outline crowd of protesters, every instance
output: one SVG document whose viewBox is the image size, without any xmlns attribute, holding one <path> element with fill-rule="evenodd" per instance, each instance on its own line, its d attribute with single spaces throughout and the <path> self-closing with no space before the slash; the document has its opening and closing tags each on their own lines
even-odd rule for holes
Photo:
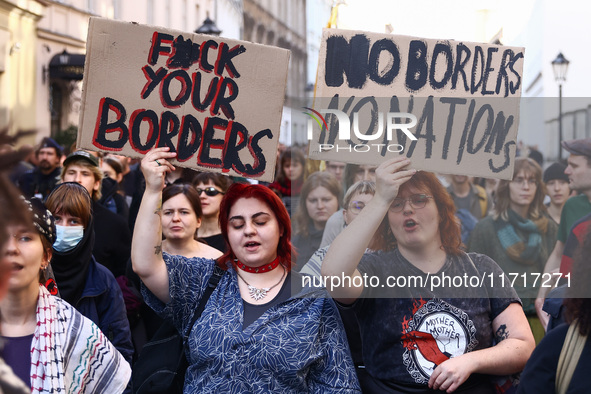
<svg viewBox="0 0 591 394">
<path fill-rule="evenodd" d="M 566 291 L 567 301 L 553 297 L 534 275 L 578 273 L 572 285 L 588 287 L 585 254 L 591 252 L 591 155 L 591 139 L 564 141 L 563 148 L 570 153 L 566 163 L 546 163 L 533 147 L 528 157 L 517 157 L 512 180 L 497 181 L 411 170 L 412 161 L 399 157 L 376 166 L 307 160 L 304 150 L 293 146 L 279 152 L 275 182 L 266 183 L 172 166 L 175 153 L 161 147 L 148 152 L 141 161 L 121 156 L 77 150 L 68 153 L 52 138 L 44 138 L 32 154 L 5 153 L 0 189 L 2 265 L 0 272 L 0 387 L 15 387 L 16 392 L 133 392 L 130 376 L 143 346 L 164 326 L 184 334 L 210 277 L 219 271 L 221 278 L 188 340 L 188 365 L 184 392 L 461 392 L 490 393 L 510 387 L 524 393 L 555 389 L 558 356 L 572 321 L 583 336 L 591 331 L 588 300 Z M 360 280 L 368 276 L 380 279 L 403 276 L 434 280 L 446 275 L 491 278 L 484 286 L 457 286 L 439 289 L 376 287 Z M 585 346 L 571 386 L 588 391 L 591 381 L 581 370 L 591 355 L 591 347 Z M 81 342 L 92 342 L 102 356 L 83 354 Z M 325 278 L 342 278 L 329 286 Z M 520 385 L 516 376 L 525 369 Z M 3 143 L 13 142 L 3 133 Z"/>
</svg>

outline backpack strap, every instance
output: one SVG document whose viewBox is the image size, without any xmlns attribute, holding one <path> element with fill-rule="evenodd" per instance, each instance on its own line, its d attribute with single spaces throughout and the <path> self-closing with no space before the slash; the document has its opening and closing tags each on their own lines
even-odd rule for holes
<svg viewBox="0 0 591 394">
<path fill-rule="evenodd" d="M 557 368 L 555 385 L 556 393 L 561 394 L 565 394 L 570 384 L 574 371 L 576 368 L 587 339 L 587 337 L 580 335 L 577 319 L 571 323 L 567 332 L 559 358 Z"/>
<path fill-rule="evenodd" d="M 488 196 L 486 190 L 482 187 L 478 185 L 474 184 L 474 188 L 475 188 L 481 210 L 482 215 L 482 219 L 486 217 L 488 213 Z"/>
<path fill-rule="evenodd" d="M 467 258 L 471 264 L 474 269 L 478 272 L 480 272 L 471 258 L 467 252 L 464 252 L 464 254 Z"/>
<path fill-rule="evenodd" d="M 183 343 L 184 341 L 186 347 L 189 336 L 195 323 L 200 317 L 206 305 L 209 298 L 213 291 L 217 286 L 220 280 L 225 273 L 223 269 L 219 267 L 215 262 L 213 272 L 209 280 L 208 285 L 194 313 L 187 331 L 183 338 Z"/>
</svg>

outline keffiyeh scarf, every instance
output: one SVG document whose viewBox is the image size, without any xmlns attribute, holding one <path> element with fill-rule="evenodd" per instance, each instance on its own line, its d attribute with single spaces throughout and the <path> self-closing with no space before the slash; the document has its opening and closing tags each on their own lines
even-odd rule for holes
<svg viewBox="0 0 591 394">
<path fill-rule="evenodd" d="M 37 307 L 37 324 L 34 334 L 31 351 L 31 392 L 36 393 L 121 393 L 125 389 L 131 374 L 130 366 L 103 334 L 97 326 L 64 301 L 50 295 L 45 287 L 41 286 Z"/>
</svg>

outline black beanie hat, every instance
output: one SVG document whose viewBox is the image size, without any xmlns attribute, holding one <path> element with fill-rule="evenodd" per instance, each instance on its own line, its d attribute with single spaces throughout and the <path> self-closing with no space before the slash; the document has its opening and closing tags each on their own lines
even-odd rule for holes
<svg viewBox="0 0 591 394">
<path fill-rule="evenodd" d="M 544 184 L 551 180 L 560 179 L 569 182 L 569 178 L 564 172 L 567 166 L 559 162 L 555 162 L 546 169 L 543 174 L 543 178 Z"/>
</svg>

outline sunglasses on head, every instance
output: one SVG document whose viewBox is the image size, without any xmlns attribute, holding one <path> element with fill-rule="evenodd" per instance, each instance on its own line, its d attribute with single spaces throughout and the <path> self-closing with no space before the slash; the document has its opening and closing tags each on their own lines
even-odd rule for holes
<svg viewBox="0 0 591 394">
<path fill-rule="evenodd" d="M 200 196 L 202 192 L 205 192 L 206 195 L 212 197 L 213 197 L 219 194 L 225 194 L 225 193 L 218 190 L 213 187 L 207 187 L 203 189 L 199 188 L 196 188 L 196 190 L 199 196 Z"/>
</svg>

